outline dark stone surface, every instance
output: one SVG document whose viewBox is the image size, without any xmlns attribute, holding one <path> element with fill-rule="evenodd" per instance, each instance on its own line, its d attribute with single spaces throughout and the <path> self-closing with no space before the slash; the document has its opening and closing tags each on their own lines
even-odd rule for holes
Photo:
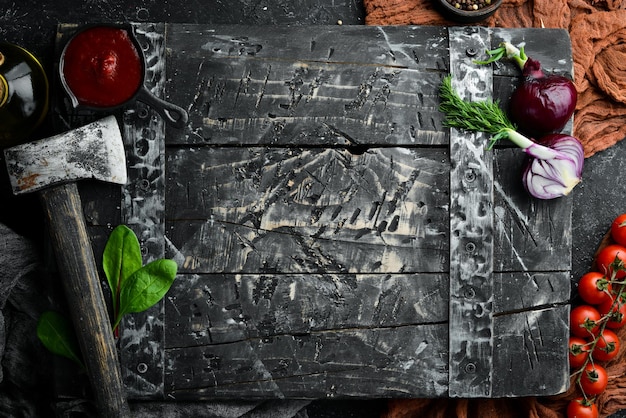
<svg viewBox="0 0 626 418">
<path fill-rule="evenodd" d="M 5 2 L 0 13 L 0 39 L 22 45 L 40 57 L 46 69 L 52 72 L 54 63 L 54 39 L 57 23 L 80 23 L 104 21 L 165 21 L 177 23 L 212 23 L 261 25 L 282 24 L 300 25 L 317 24 L 363 24 L 364 16 L 363 6 L 359 0 L 212 0 L 203 2 L 136 0 L 112 1 L 24 0 Z M 43 275 L 31 273 L 22 277 L 2 312 L 3 327 L 7 341 L 3 362 L 4 379 L 0 388 L 0 415 L 16 417 L 41 417 L 52 416 L 51 397 L 53 390 L 50 369 L 53 359 L 36 344 L 33 331 L 38 313 L 52 303 L 54 298 L 42 289 L 50 288 Z M 573 284 L 589 268 L 595 248 L 605 234 L 612 219 L 618 214 L 626 211 L 622 163 L 626 150 L 626 140 L 617 145 L 588 159 L 586 165 L 582 184 L 576 188 L 573 218 Z M 6 185 L 6 173 L 0 171 L 0 221 L 21 235 L 33 239 L 35 248 L 39 249 L 43 234 L 37 200 L 33 196 L 13 198 Z M 357 417 L 378 416 L 383 402 L 350 402 L 318 401 L 298 411 L 295 416 L 304 417 Z M 49 122 L 37 135 L 49 136 Z M 265 416 L 251 408 L 245 416 Z M 626 414 L 620 411 L 614 418 L 625 418 Z M 220 416 L 207 409 L 207 416 Z M 145 408 L 162 408 L 158 405 L 149 405 Z M 182 416 L 171 412 L 168 416 Z M 167 413 L 162 409 L 156 413 Z"/>
</svg>

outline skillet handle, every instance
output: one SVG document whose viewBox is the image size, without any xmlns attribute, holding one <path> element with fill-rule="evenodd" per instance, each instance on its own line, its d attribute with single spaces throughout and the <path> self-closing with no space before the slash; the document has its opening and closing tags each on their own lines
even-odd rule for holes
<svg viewBox="0 0 626 418">
<path fill-rule="evenodd" d="M 144 103 L 154 109 L 167 123 L 176 128 L 180 129 L 186 126 L 188 119 L 188 112 L 181 107 L 159 98 L 152 93 L 143 85 L 138 92 L 136 99 Z"/>
</svg>

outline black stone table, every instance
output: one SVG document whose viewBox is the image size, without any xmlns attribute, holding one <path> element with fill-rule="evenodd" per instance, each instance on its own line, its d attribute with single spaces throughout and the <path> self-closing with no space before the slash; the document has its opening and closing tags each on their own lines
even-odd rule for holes
<svg viewBox="0 0 626 418">
<path fill-rule="evenodd" d="M 237 4 L 215 1 L 198 9 L 192 9 L 185 5 L 170 3 L 157 6 L 141 2 L 136 3 L 126 2 L 107 5 L 88 2 L 78 5 L 66 5 L 62 2 L 29 4 L 25 3 L 14 3 L 7 8 L 0 19 L 0 35 L 6 40 L 18 43 L 30 49 L 43 59 L 45 66 L 53 73 L 56 53 L 55 44 L 58 23 L 84 23 L 90 21 L 112 21 L 157 22 L 203 24 L 257 25 L 272 24 L 288 24 L 293 26 L 314 25 L 361 24 L 363 19 L 363 11 L 360 4 L 348 1 L 338 5 L 334 2 L 312 1 L 298 2 L 281 2 L 270 4 L 242 1 Z M 565 215 L 571 214 L 571 224 L 564 226 L 563 234 L 557 239 L 563 239 L 571 245 L 571 265 L 543 267 L 538 271 L 559 271 L 567 273 L 559 283 L 562 290 L 569 290 L 569 281 L 573 283 L 584 273 L 591 263 L 592 251 L 600 241 L 613 217 L 624 211 L 621 205 L 623 191 L 619 181 L 620 163 L 625 145 L 621 143 L 608 150 L 588 159 L 582 184 L 578 186 L 573 195 L 569 200 L 571 206 L 564 211 Z M 2 200 L 10 203 L 0 208 L 1 220 L 26 236 L 41 238 L 37 222 L 38 216 L 36 203 L 27 199 L 15 199 L 4 189 Z M 349 156 L 354 160 L 368 154 L 372 147 L 381 149 L 369 157 L 388 162 L 395 148 L 388 145 L 381 147 L 377 143 L 365 145 L 352 143 L 349 138 L 328 127 L 328 131 L 319 131 L 302 136 L 300 140 L 315 138 L 343 138 L 345 151 L 343 159 Z M 342 403 L 323 401 L 313 402 L 308 408 L 316 416 L 337 416 L 337 411 L 343 412 L 340 416 L 349 416 L 354 413 L 358 416 L 367 416 L 364 410 L 370 410 L 371 416 L 376 416 L 383 402 L 375 400 L 363 407 L 362 401 Z M 249 137 L 244 135 L 246 127 L 242 127 L 237 122 L 212 118 L 212 114 L 205 107 L 203 119 L 197 122 L 203 128 L 197 131 L 195 136 L 187 134 L 179 136 L 191 140 L 191 149 L 195 148 L 192 141 L 211 141 L 213 137 L 209 132 L 216 131 L 215 137 L 227 130 L 236 131 L 240 128 L 238 140 Z M 272 129 L 265 138 L 252 139 L 253 143 L 245 145 L 250 156 L 240 163 L 254 169 L 255 159 L 272 160 L 280 148 L 270 142 L 278 137 L 280 142 L 280 129 L 277 136 L 275 128 L 281 128 L 280 124 L 271 124 Z M 324 145 L 322 142 L 315 147 L 305 147 L 301 150 L 303 144 L 296 144 L 297 159 L 314 168 L 323 156 L 313 155 L 321 150 Z M 224 275 L 225 284 L 229 280 L 243 280 L 253 288 L 259 289 L 258 297 L 262 299 L 277 289 L 262 289 L 255 287 L 255 277 L 227 276 L 237 272 L 212 265 L 213 271 Z M 178 222 L 174 231 L 170 231 L 173 248 L 179 249 L 184 247 L 187 237 L 195 235 L 183 228 L 193 227 L 192 223 Z M 97 219 L 98 211 L 93 209 L 85 211 L 95 216 L 90 220 L 94 227 L 95 240 L 102 239 L 108 231 L 107 219 Z M 166 173 L 179 171 L 192 168 L 177 166 L 177 154 L 185 153 L 182 143 L 175 146 L 179 148 L 165 160 Z M 204 268 L 202 257 L 191 255 L 187 262 L 184 274 L 191 278 Z M 341 266 L 334 265 L 331 277 L 320 277 L 318 288 L 324 283 L 335 286 L 350 286 L 348 282 L 333 282 L 340 275 L 344 273 Z M 305 283 L 293 275 L 285 289 L 280 290 L 283 302 L 289 299 L 292 290 L 297 289 Z M 183 89 L 167 90 L 168 98 L 174 101 L 180 101 L 189 104 L 192 100 Z M 302 328 L 305 324 L 286 322 L 293 333 L 303 338 L 311 329 L 309 324 Z M 184 305 L 189 311 L 181 314 L 185 318 L 204 318 L 205 311 L 193 311 L 193 301 Z M 283 112 L 295 111 L 296 100 L 306 100 L 306 94 L 299 98 L 294 96 L 292 101 L 284 103 Z M 226 143 L 219 152 L 219 159 L 228 158 L 229 151 L 228 144 L 232 139 L 227 136 L 221 136 Z M 50 120 L 37 135 L 46 136 L 59 127 Z M 227 232 L 240 239 L 240 248 L 244 248 L 249 237 L 239 235 L 234 222 L 233 229 Z M 179 357 L 173 357 L 177 362 L 197 356 L 203 357 L 201 351 L 193 353 L 180 353 Z M 320 212 L 310 211 L 309 215 L 332 218 L 334 211 L 329 210 Z M 232 259 L 230 267 L 235 266 L 239 268 L 241 274 L 251 273 L 240 262 Z M 280 275 L 286 273 L 274 266 L 266 266 L 266 274 Z M 255 46 L 246 44 L 242 37 L 242 47 L 245 54 L 256 51 Z M 300 232 L 293 233 L 295 226 L 291 224 L 290 235 L 294 240 L 305 235 Z M 216 87 L 205 85 L 207 94 L 218 95 Z M 228 287 L 213 290 L 228 301 L 228 295 L 224 293 Z M 282 363 L 283 371 L 288 374 L 292 365 L 278 362 L 276 371 Z M 173 388 L 172 384 L 181 385 L 170 379 L 162 394 Z M 560 295 L 556 306 L 565 306 L 566 296 Z M 331 234 L 333 231 L 318 230 L 318 238 Z M 226 185 L 223 193 L 229 194 L 236 185 Z M 385 224 L 386 231 L 391 231 L 394 217 Z M 402 161 L 406 156 L 401 153 L 393 157 L 395 161 Z M 87 202 L 95 200 L 89 195 L 90 190 L 84 190 Z M 212 176 L 220 176 L 221 173 L 209 173 L 205 181 L 211 181 Z M 327 59 L 336 52 L 327 49 L 324 53 Z M 384 396 L 389 393 L 372 392 L 371 397 Z M 294 92 L 299 92 L 298 80 L 294 78 Z M 428 267 L 422 265 L 413 271 L 428 271 Z M 296 263 L 301 259 L 296 252 L 291 262 Z M 303 199 L 310 195 L 305 193 L 304 184 L 300 195 Z M 310 201 L 303 201 L 310 209 L 315 208 Z M 268 247 L 272 241 L 263 244 L 266 251 L 273 251 Z M 197 214 L 190 214 L 187 218 L 192 220 L 198 218 Z M 279 239 L 274 241 L 274 245 L 286 245 Z M 245 73 L 235 75 L 245 82 Z M 308 46 L 311 51 L 324 43 Z M 437 135 L 432 135 L 428 140 L 437 142 Z M 251 217 L 247 222 L 255 226 L 255 218 Z M 227 97 L 226 102 L 233 106 L 232 97 Z M 248 175 L 255 172 L 243 170 L 242 175 Z M 224 316 L 224 326 L 232 325 Z M 316 393 L 332 393 L 326 388 Z M 200 189 L 195 196 L 204 199 Z M 350 390 L 349 385 L 343 387 L 348 395 Z M 360 283 L 367 283 L 367 277 L 362 277 Z M 272 220 L 285 219 L 286 214 L 282 213 L 281 217 Z M 174 328 L 183 325 L 172 322 Z M 307 273 L 307 268 L 300 266 L 303 272 Z M 259 153 L 258 148 L 261 144 L 263 153 Z M 254 182 L 255 178 L 241 180 Z M 197 398 L 198 392 L 188 398 Z M 281 299 L 273 299 L 277 303 L 281 304 Z M 193 53 L 186 59 L 193 60 Z M 211 103 L 207 96 L 204 103 Z M 283 248 L 278 254 L 287 253 Z M 145 388 L 138 388 L 140 395 Z M 218 158 L 209 155 L 202 158 Z M 276 329 L 277 323 L 269 324 Z M 258 335 L 262 342 L 263 332 Z M 301 180 L 294 177 L 293 183 Z M 194 323 L 185 325 L 194 328 Z M 401 276 L 396 276 L 396 280 L 402 280 Z M 185 282 L 181 280 L 181 286 L 186 286 Z M 172 310 L 175 306 L 169 306 L 168 311 Z M 177 192 L 173 186 L 170 192 Z M 179 254 L 169 252 L 168 256 Z M 384 369 L 385 365 L 381 363 L 379 367 Z M 505 148 L 501 155 L 508 153 Z M 198 175 L 203 170 L 198 167 Z M 263 177 L 257 181 L 267 181 Z M 251 67 L 256 71 L 262 68 Z M 186 51 L 181 51 L 181 58 Z M 282 63 L 274 68 L 281 68 Z M 364 341 L 362 336 L 357 341 Z M 397 56 L 401 61 L 404 57 Z M 497 252 L 499 247 L 492 249 Z M 224 219 L 230 224 L 230 219 Z M 254 301 L 254 291 L 251 296 Z M 251 390 L 252 398 L 255 392 Z M 391 68 L 388 73 L 393 74 Z"/>
</svg>

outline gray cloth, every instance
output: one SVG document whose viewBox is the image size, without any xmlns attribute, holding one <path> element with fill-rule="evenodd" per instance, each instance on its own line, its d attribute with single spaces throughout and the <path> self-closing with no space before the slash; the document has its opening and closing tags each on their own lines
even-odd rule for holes
<svg viewBox="0 0 626 418">
<path fill-rule="evenodd" d="M 0 223 L 0 310 L 4 307 L 11 292 L 18 282 L 20 278 L 32 272 L 37 268 L 38 262 L 38 256 L 32 244 L 26 239 L 17 234 L 5 225 Z"/>
<path fill-rule="evenodd" d="M 0 223 L 0 309 L 4 309 L 10 294 L 21 278 L 31 273 L 36 269 L 38 262 L 38 258 L 33 246 L 29 241 L 15 233 L 11 229 Z M 5 325 L 4 313 L 0 310 L 0 359 L 4 357 L 7 333 Z M 4 375 L 3 369 L 0 367 L 0 382 L 2 382 Z"/>
</svg>

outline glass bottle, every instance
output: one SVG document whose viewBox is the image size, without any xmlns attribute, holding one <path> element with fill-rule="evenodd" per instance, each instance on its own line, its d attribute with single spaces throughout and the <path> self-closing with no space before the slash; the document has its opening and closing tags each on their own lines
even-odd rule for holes
<svg viewBox="0 0 626 418">
<path fill-rule="evenodd" d="M 49 84 L 44 70 L 41 64 L 30 52 L 19 46 L 8 43 L 0 42 L 0 149 L 26 141 L 33 132 L 44 120 L 48 110 L 49 100 Z"/>
</svg>

